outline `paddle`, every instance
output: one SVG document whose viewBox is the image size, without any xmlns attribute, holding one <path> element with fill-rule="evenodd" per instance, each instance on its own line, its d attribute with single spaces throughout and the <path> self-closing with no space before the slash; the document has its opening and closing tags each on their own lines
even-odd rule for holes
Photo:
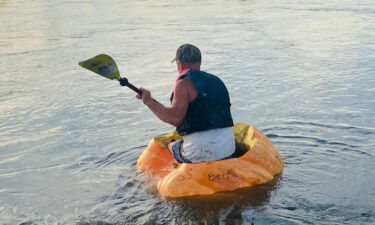
<svg viewBox="0 0 375 225">
<path fill-rule="evenodd" d="M 139 94 L 142 94 L 142 91 L 130 83 L 129 83 L 127 78 L 123 77 L 122 79 L 120 76 L 119 70 L 113 58 L 108 55 L 104 54 L 101 54 L 94 57 L 84 61 L 80 62 L 79 63 L 80 66 L 91 71 L 111 80 L 115 79 L 119 81 L 121 86 L 126 86 L 132 90 Z"/>
</svg>

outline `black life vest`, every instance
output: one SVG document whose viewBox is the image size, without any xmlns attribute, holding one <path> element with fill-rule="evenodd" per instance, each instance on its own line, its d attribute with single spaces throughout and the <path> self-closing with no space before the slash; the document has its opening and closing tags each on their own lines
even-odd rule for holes
<svg viewBox="0 0 375 225">
<path fill-rule="evenodd" d="M 190 79 L 193 83 L 197 91 L 197 96 L 193 101 L 189 103 L 187 113 L 181 125 L 176 128 L 177 131 L 181 136 L 195 132 L 219 128 L 229 127 L 233 126 L 233 122 L 230 110 L 231 105 L 228 90 L 224 84 L 217 76 L 201 71 L 193 70 L 189 70 L 189 72 L 179 78 L 182 79 Z M 173 98 L 172 94 L 171 101 Z"/>
</svg>

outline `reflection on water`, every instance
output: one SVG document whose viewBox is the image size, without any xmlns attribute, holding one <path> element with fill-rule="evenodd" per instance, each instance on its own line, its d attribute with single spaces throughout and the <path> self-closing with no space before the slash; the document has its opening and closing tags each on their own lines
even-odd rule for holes
<svg viewBox="0 0 375 225">
<path fill-rule="evenodd" d="M 246 210 L 250 210 L 256 208 L 260 208 L 265 205 L 270 201 L 271 195 L 277 194 L 275 190 L 278 186 L 280 176 L 278 176 L 266 184 L 255 186 L 257 187 L 243 189 L 232 192 L 224 192 L 215 194 L 211 196 L 199 196 L 176 200 L 174 202 L 182 209 L 189 209 L 187 214 L 182 211 L 178 217 L 182 221 L 188 221 L 192 218 L 197 219 L 197 221 L 206 221 L 209 223 L 225 222 L 229 224 L 235 223 L 240 224 L 244 219 L 241 213 Z M 255 212 L 253 212 L 254 216 Z"/>
<path fill-rule="evenodd" d="M 251 188 L 241 189 L 234 192 L 227 192 L 217 193 L 211 196 L 199 196 L 174 199 L 153 199 L 154 203 L 152 209 L 146 213 L 151 215 L 145 215 L 144 208 L 148 209 L 147 204 L 142 206 L 142 210 L 137 211 L 132 207 L 132 203 L 125 195 L 133 185 L 127 184 L 123 189 L 115 191 L 116 201 L 114 204 L 119 208 L 116 215 L 117 218 L 113 224 L 123 223 L 124 224 L 202 224 L 238 224 L 249 221 L 256 221 L 258 212 L 256 210 L 263 207 L 268 204 L 272 195 L 276 195 L 275 190 L 278 188 L 280 175 L 268 183 Z M 77 224 L 81 225 L 90 224 L 100 224 L 104 222 L 96 219 L 81 218 Z M 247 215 L 243 215 L 244 211 L 248 211 Z M 164 213 L 154 213 L 155 211 Z M 122 213 L 118 214 L 119 210 Z"/>
<path fill-rule="evenodd" d="M 260 1 L 183 1 L 176 3 L 171 0 L 117 1 L 98 2 L 94 1 L 0 1 L 0 115 L 0 224 L 252 224 L 375 224 L 374 182 L 375 106 L 374 22 L 375 4 L 369 0 L 296 1 L 290 2 Z M 136 85 L 150 89 L 154 98 L 166 105 L 176 77 L 176 67 L 170 61 L 179 45 L 188 42 L 198 45 L 203 53 L 203 69 L 219 76 L 225 81 L 231 95 L 232 112 L 235 122 L 245 122 L 260 128 L 270 138 L 285 160 L 286 166 L 281 177 L 268 184 L 236 192 L 220 193 L 214 196 L 173 200 L 163 199 L 148 186 L 136 172 L 136 160 L 152 137 L 170 132 L 173 128 L 161 122 L 138 101 L 129 90 L 77 67 L 78 62 L 101 53 L 110 54 L 116 61 L 122 74 Z"/>
</svg>

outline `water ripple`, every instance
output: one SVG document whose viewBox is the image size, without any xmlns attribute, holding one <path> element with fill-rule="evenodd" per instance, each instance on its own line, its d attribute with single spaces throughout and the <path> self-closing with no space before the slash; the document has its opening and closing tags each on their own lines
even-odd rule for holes
<svg viewBox="0 0 375 225">
<path fill-rule="evenodd" d="M 0 41 L 0 224 L 232 224 L 325 224 L 374 224 L 373 179 L 375 124 L 373 47 L 374 39 L 374 4 L 371 0 L 291 1 L 205 1 L 182 1 L 177 4 L 171 0 L 156 1 L 112 0 L 100 4 L 96 1 L 0 1 Z M 151 137 L 172 131 L 172 127 L 161 122 L 127 89 L 78 67 L 77 62 L 100 53 L 107 53 L 115 58 L 122 74 L 136 84 L 150 89 L 154 97 L 167 104 L 176 76 L 176 65 L 168 63 L 181 43 L 175 40 L 182 40 L 198 45 L 202 50 L 204 62 L 201 69 L 216 74 L 224 80 L 230 92 L 233 118 L 259 127 L 272 141 L 285 161 L 285 169 L 277 184 L 202 198 L 174 200 L 164 199 L 137 174 L 136 161 Z"/>
</svg>

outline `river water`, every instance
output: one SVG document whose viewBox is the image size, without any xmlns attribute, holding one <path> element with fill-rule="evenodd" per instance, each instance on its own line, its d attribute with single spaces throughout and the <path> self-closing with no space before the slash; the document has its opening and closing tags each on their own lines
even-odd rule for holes
<svg viewBox="0 0 375 225">
<path fill-rule="evenodd" d="M 349 0 L 243 1 L 129 0 L 87 1 L 0 0 L 0 224 L 78 224 L 252 224 L 371 224 L 375 224 L 375 5 L 373 0 Z M 280 176 L 268 184 L 236 192 L 224 193 L 209 197 L 174 200 L 164 199 L 145 183 L 136 170 L 136 160 L 152 137 L 172 131 L 173 127 L 158 120 L 128 89 L 80 68 L 76 63 L 101 53 L 110 54 L 116 60 L 122 74 L 136 85 L 149 89 L 158 101 L 167 104 L 177 74 L 175 64 L 170 63 L 178 46 L 184 43 L 191 43 L 200 47 L 203 55 L 203 70 L 216 74 L 224 80 L 231 94 L 232 112 L 235 121 L 249 123 L 261 129 L 273 142 L 285 161 L 285 170 Z"/>
</svg>

